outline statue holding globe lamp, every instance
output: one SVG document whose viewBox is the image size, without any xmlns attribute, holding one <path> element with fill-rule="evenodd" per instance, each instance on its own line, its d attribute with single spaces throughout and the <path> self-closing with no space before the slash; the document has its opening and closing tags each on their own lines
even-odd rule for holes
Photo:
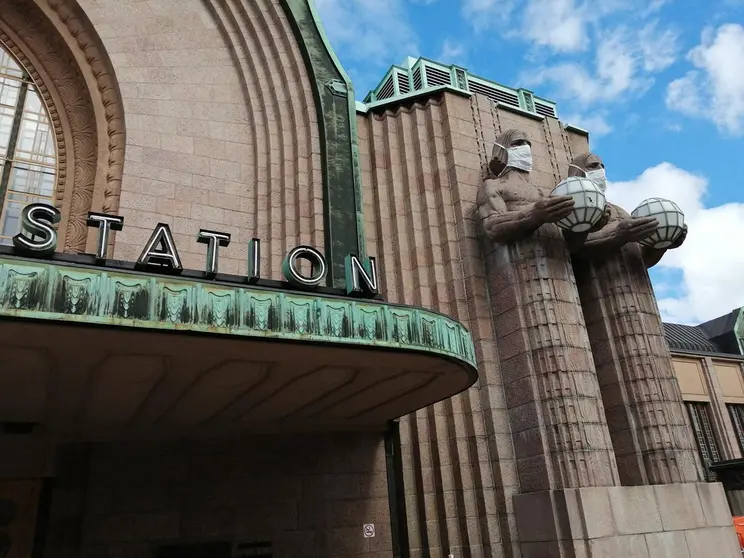
<svg viewBox="0 0 744 558">
<path fill-rule="evenodd" d="M 619 478 L 576 284 L 566 237 L 561 227 L 589 218 L 586 231 L 595 230 L 604 216 L 603 195 L 590 183 L 572 181 L 556 193 L 553 174 L 532 172 L 532 141 L 523 131 L 511 129 L 496 135 L 487 178 L 481 183 L 476 199 L 486 268 L 486 277 L 497 345 L 502 365 L 508 410 L 513 435 L 546 450 L 538 455 L 517 457 L 521 489 L 525 491 L 618 485 Z M 549 157 L 546 144 L 537 144 L 538 157 Z M 524 414 L 524 401 L 533 401 L 534 411 Z M 567 438 L 553 435 L 555 430 L 566 433 Z"/>
<path fill-rule="evenodd" d="M 667 249 L 677 248 L 683 242 L 687 232 L 682 211 L 672 201 L 655 198 L 642 202 L 632 214 L 608 202 L 610 218 L 607 227 L 588 233 L 584 242 L 572 252 L 575 275 L 606 411 L 615 449 L 619 471 L 624 485 L 661 484 L 698 481 L 701 470 L 685 418 L 685 411 L 663 330 L 662 322 L 647 269 L 659 261 Z M 603 191 L 606 180 L 604 164 L 596 154 L 586 153 L 574 158 L 568 169 L 568 176 L 590 178 Z"/>
</svg>

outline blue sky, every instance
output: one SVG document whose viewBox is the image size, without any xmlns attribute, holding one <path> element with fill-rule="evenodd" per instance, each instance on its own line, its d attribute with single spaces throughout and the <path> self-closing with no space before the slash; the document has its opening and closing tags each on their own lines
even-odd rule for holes
<svg viewBox="0 0 744 558">
<path fill-rule="evenodd" d="M 315 0 L 336 53 L 351 76 L 360 100 L 377 84 L 390 65 L 402 62 L 406 56 L 424 56 L 446 63 L 456 63 L 481 76 L 514 87 L 525 87 L 557 103 L 560 120 L 590 130 L 592 149 L 605 159 L 609 181 L 608 198 L 630 211 L 644 198 L 658 196 L 674 199 L 686 213 L 690 234 L 683 248 L 670 253 L 651 273 L 665 320 L 695 324 L 744 305 L 744 250 L 738 247 L 744 238 L 744 103 L 744 0 L 365 0 Z"/>
</svg>

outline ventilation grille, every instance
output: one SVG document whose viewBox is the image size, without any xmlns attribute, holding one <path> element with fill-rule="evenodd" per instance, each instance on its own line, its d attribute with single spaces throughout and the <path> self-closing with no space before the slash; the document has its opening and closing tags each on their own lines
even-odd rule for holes
<svg viewBox="0 0 744 558">
<path fill-rule="evenodd" d="M 422 76 L 421 67 L 419 66 L 414 70 L 413 75 L 413 85 L 415 90 L 419 90 L 422 89 L 423 84 L 422 83 Z"/>
<path fill-rule="evenodd" d="M 427 84 L 429 87 L 433 87 L 447 85 L 451 85 L 451 76 L 449 73 L 430 66 L 426 66 L 426 72 Z"/>
<path fill-rule="evenodd" d="M 380 89 L 376 96 L 378 100 L 387 99 L 393 97 L 395 93 L 394 85 L 393 80 L 393 74 L 386 81 Z"/>
<path fill-rule="evenodd" d="M 535 112 L 542 116 L 551 117 L 555 117 L 556 115 L 554 107 L 540 103 L 541 102 L 535 102 Z"/>
<path fill-rule="evenodd" d="M 493 101 L 519 107 L 519 100 L 517 95 L 500 90 L 478 82 L 471 81 L 469 83 L 470 90 L 474 93 L 481 94 L 487 97 Z"/>
<path fill-rule="evenodd" d="M 410 87 L 408 78 L 407 74 L 397 73 L 398 86 L 399 90 L 399 94 L 403 95 L 410 92 Z"/>
</svg>

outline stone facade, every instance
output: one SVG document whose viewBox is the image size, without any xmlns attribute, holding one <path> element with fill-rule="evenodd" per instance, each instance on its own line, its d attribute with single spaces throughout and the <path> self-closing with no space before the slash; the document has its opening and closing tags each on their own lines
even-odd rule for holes
<svg viewBox="0 0 744 558">
<path fill-rule="evenodd" d="M 681 422 L 681 400 L 668 353 L 660 344 L 658 312 L 648 282 L 623 286 L 643 290 L 632 300 L 648 315 L 631 334 L 651 347 L 649 354 L 628 353 L 627 358 L 654 358 L 655 366 L 630 366 L 632 373 L 650 369 L 664 383 L 658 395 L 643 402 L 648 413 L 659 403 L 673 408 L 672 420 L 642 444 L 620 447 L 608 424 L 639 399 L 614 397 L 605 353 L 597 349 L 605 335 L 620 343 L 632 335 L 599 322 L 603 309 L 626 302 L 581 288 L 581 300 L 563 238 L 547 228 L 519 246 L 494 246 L 484 239 L 477 212 L 477 194 L 489 169 L 493 144 L 508 129 L 528 134 L 534 153 L 533 185 L 547 194 L 566 174 L 570 160 L 589 149 L 587 137 L 550 118 L 504 108 L 482 96 L 440 92 L 355 116 L 366 249 L 380 263 L 380 292 L 387 301 L 437 310 L 465 324 L 475 341 L 480 381 L 468 391 L 400 419 L 400 445 L 386 455 L 382 433 L 161 443 L 156 446 L 133 442 L 59 447 L 44 549 L 47 557 L 150 557 L 160 545 L 225 541 L 238 555 L 240 543 L 271 542 L 275 557 L 388 557 L 399 544 L 405 557 L 599 558 L 619 555 L 735 558 L 740 556 L 721 486 L 688 482 L 691 475 L 624 474 L 615 461 L 692 448 L 691 434 Z M 135 261 L 157 222 L 170 225 L 186 268 L 203 269 L 206 249 L 195 241 L 199 228 L 231 232 L 234 242 L 220 254 L 222 271 L 244 274 L 249 239 L 261 238 L 263 277 L 281 280 L 281 261 L 288 248 L 303 243 L 326 249 L 327 161 L 323 159 L 321 118 L 303 53 L 281 0 L 0 0 L 0 37 L 19 58 L 24 53 L 58 122 L 60 167 L 58 183 L 65 251 L 91 251 L 95 234 L 86 231 L 80 217 L 91 210 L 116 212 L 126 219 L 112 246 L 115 259 Z M 22 37 L 19 27 L 31 19 L 56 42 L 42 43 L 39 30 Z M 376 525 L 376 537 L 363 537 L 364 524 Z M 69 90 L 81 92 L 67 114 Z M 70 81 L 54 74 L 52 67 L 67 68 Z M 56 49 L 65 54 L 62 60 L 44 58 Z"/>
<path fill-rule="evenodd" d="M 44 556 L 53 557 L 152 556 L 155 550 L 167 545 L 224 542 L 237 549 L 240 545 L 262 543 L 275 556 L 294 558 L 317 556 L 354 556 L 380 558 L 392 555 L 385 452 L 383 438 L 373 435 L 288 438 L 274 437 L 238 439 L 228 442 L 165 444 L 126 444 L 64 447 L 60 449 Z M 375 524 L 376 537 L 363 537 L 362 524 Z"/>
<path fill-rule="evenodd" d="M 647 556 L 645 533 L 664 532 L 652 527 L 635 533 L 613 524 L 602 537 L 589 536 L 579 523 L 568 525 L 557 502 L 575 501 L 577 490 L 595 486 L 594 496 L 614 500 L 616 511 L 637 498 L 655 503 L 655 490 L 647 485 L 634 491 L 621 486 L 613 455 L 608 462 L 606 479 L 595 477 L 597 471 L 569 458 L 564 468 L 554 451 L 561 444 L 551 432 L 561 414 L 548 418 L 553 402 L 540 409 L 539 385 L 525 357 L 561 372 L 577 365 L 576 351 L 581 349 L 589 356 L 582 361 L 586 370 L 593 371 L 595 364 L 571 269 L 556 277 L 554 265 L 543 280 L 537 267 L 517 266 L 521 284 L 542 283 L 549 293 L 572 292 L 555 301 L 573 304 L 573 320 L 563 311 L 525 307 L 513 312 L 526 297 L 538 302 L 539 293 L 519 295 L 497 271 L 491 272 L 484 251 L 476 210 L 478 189 L 488 170 L 491 149 L 498 134 L 512 128 L 528 133 L 534 157 L 533 180 L 548 191 L 563 178 L 574 155 L 588 151 L 587 137 L 564 129 L 557 120 L 532 118 L 502 109 L 481 96 L 468 98 L 447 94 L 407 106 L 378 110 L 359 119 L 360 149 L 363 174 L 367 239 L 383 262 L 382 288 L 386 298 L 404 303 L 426 305 L 456 317 L 469 327 L 476 343 L 480 376 L 478 385 L 465 393 L 402 420 L 402 452 L 410 556 L 476 555 L 481 556 L 600 556 L 601 548 L 626 550 L 629 543 L 638 544 L 637 556 Z M 541 355 L 539 330 L 546 329 L 546 350 L 550 351 L 551 327 L 565 334 L 567 326 L 576 328 L 575 340 L 551 357 Z M 609 435 L 602 402 L 597 402 L 598 386 L 594 382 L 594 415 L 599 432 L 607 447 Z M 733 558 L 738 551 L 730 532 L 723 553 Z M 713 506 L 727 513 L 721 491 L 715 493 Z M 552 502 L 536 520 L 536 502 Z M 540 317 L 545 322 L 528 335 L 530 321 Z M 679 407 L 681 399 L 678 391 L 665 392 Z M 584 428 L 572 433 L 566 422 L 568 436 L 589 436 Z M 577 411 L 574 403 L 564 409 L 564 420 Z M 691 435 L 685 424 L 684 448 L 691 447 Z M 656 304 L 649 310 L 658 322 Z M 528 544 L 536 529 L 542 535 Z M 525 521 L 539 525 L 524 530 Z M 666 367 L 672 368 L 666 351 Z M 712 523 L 710 529 L 726 528 Z"/>
</svg>

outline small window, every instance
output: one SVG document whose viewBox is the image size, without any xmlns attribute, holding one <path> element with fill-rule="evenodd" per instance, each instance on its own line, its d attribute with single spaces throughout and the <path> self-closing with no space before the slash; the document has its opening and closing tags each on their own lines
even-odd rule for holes
<svg viewBox="0 0 744 558">
<path fill-rule="evenodd" d="M 699 451 L 705 470 L 705 476 L 707 481 L 715 481 L 715 475 L 710 471 L 709 467 L 720 460 L 720 454 L 719 445 L 715 435 L 710 417 L 709 404 L 705 403 L 691 403 L 686 403 L 689 414 L 694 436 L 695 436 Z"/>
<path fill-rule="evenodd" d="M 744 405 L 738 404 L 728 404 L 729 415 L 730 414 L 734 429 L 741 451 L 744 452 Z"/>
</svg>

